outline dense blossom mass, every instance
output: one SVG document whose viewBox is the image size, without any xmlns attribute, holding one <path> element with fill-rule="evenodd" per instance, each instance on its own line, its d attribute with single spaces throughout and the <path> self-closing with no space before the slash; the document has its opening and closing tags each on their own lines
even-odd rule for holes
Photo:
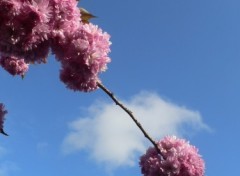
<svg viewBox="0 0 240 176">
<path fill-rule="evenodd" d="M 99 81 L 98 74 L 103 71 L 105 71 L 110 60 L 108 56 L 110 43 L 108 34 L 104 32 L 98 27 L 92 24 L 86 24 L 81 21 L 81 15 L 76 0 L 0 0 L 0 44 L 1 66 L 11 74 L 14 75 L 21 75 L 23 76 L 28 69 L 28 64 L 35 63 L 45 63 L 47 59 L 50 49 L 51 49 L 61 63 L 60 79 L 67 85 L 67 87 L 76 91 L 91 91 L 97 89 L 97 82 Z"/>
<path fill-rule="evenodd" d="M 24 58 L 28 62 L 43 62 L 46 58 L 48 54 L 49 48 L 49 43 L 48 36 L 50 29 L 48 23 L 50 19 L 51 15 L 51 7 L 49 7 L 49 1 L 47 0 L 34 1 L 26 0 L 0 0 L 0 37 L 0 50 L 1 54 L 7 56 L 12 55 L 20 58 Z"/>
<path fill-rule="evenodd" d="M 158 146 L 161 152 L 161 156 L 154 147 L 150 147 L 145 154 L 140 158 L 140 165 L 142 169 L 142 174 L 145 176 L 203 176 L 205 167 L 204 162 L 198 152 L 197 148 L 191 145 L 186 141 L 182 139 L 179 139 L 174 136 L 169 136 L 158 142 Z"/>
</svg>

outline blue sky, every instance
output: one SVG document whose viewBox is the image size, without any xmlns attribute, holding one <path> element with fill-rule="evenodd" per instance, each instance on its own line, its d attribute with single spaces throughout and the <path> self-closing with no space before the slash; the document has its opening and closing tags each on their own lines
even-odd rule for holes
<svg viewBox="0 0 240 176">
<path fill-rule="evenodd" d="M 240 16 L 239 8 L 240 2 L 236 0 L 183 0 L 115 1 L 105 0 L 101 1 L 81 0 L 81 5 L 97 16 L 92 22 L 97 24 L 111 35 L 112 47 L 110 56 L 112 60 L 106 72 L 100 75 L 103 83 L 131 108 L 152 136 L 156 139 L 160 139 L 167 134 L 174 134 L 188 139 L 192 144 L 197 146 L 206 163 L 206 176 L 216 175 L 221 176 L 234 175 L 238 172 L 240 152 L 238 152 L 239 143 L 240 89 L 240 26 L 239 22 Z M 109 98 L 100 90 L 90 93 L 73 92 L 65 88 L 64 84 L 59 81 L 59 65 L 51 55 L 47 64 L 43 65 L 32 65 L 24 80 L 19 77 L 12 77 L 1 68 L 0 72 L 1 86 L 0 101 L 4 103 L 9 112 L 5 125 L 5 131 L 9 133 L 9 137 L 0 136 L 0 176 L 37 176 L 96 175 L 103 176 L 141 175 L 138 165 L 138 158 L 150 145 L 138 130 L 119 108 L 115 107 Z"/>
</svg>

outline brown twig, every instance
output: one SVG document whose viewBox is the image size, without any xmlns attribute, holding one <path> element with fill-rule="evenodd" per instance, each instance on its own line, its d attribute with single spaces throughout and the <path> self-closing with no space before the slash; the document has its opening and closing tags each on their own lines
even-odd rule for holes
<svg viewBox="0 0 240 176">
<path fill-rule="evenodd" d="M 127 108 L 116 98 L 112 92 L 105 87 L 102 83 L 98 82 L 97 84 L 99 88 L 100 88 L 113 100 L 116 104 L 117 105 L 121 107 L 131 118 L 141 131 L 144 135 L 153 145 L 161 156 L 164 156 L 161 153 L 160 149 L 158 148 L 157 144 L 149 135 L 138 121 L 133 114 L 132 111 L 131 111 Z"/>
</svg>

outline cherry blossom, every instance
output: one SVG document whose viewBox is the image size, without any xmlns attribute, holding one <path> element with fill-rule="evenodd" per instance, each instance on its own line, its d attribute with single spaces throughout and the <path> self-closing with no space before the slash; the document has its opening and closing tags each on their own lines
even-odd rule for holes
<svg viewBox="0 0 240 176">
<path fill-rule="evenodd" d="M 174 136 L 168 136 L 163 139 L 157 143 L 159 148 L 161 152 L 161 156 L 154 147 L 150 147 L 144 155 L 140 159 L 140 165 L 142 172 L 143 176 L 203 176 L 205 167 L 204 161 L 198 153 L 198 149 L 187 142 L 183 139 L 179 139 Z"/>
</svg>

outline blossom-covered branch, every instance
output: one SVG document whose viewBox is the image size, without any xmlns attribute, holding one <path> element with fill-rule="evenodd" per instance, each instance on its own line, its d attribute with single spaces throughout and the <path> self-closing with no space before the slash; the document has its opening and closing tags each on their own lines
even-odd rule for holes
<svg viewBox="0 0 240 176">
<path fill-rule="evenodd" d="M 172 137 L 167 137 L 157 143 L 151 138 L 135 117 L 132 112 L 116 99 L 112 92 L 111 92 L 100 83 L 99 74 L 107 69 L 107 65 L 111 60 L 108 55 L 110 51 L 110 35 L 97 26 L 87 21 L 94 16 L 78 7 L 78 2 L 75 0 L 0 0 L 0 65 L 12 75 L 19 75 L 23 77 L 27 71 L 30 64 L 37 63 L 46 63 L 50 49 L 60 63 L 61 63 L 60 76 L 61 81 L 66 84 L 67 88 L 76 91 L 90 92 L 95 90 L 99 87 L 119 106 L 129 115 L 148 140 L 153 144 L 154 148 L 148 149 L 146 154 L 141 157 L 140 164 L 144 176 L 204 176 L 204 163 L 197 151 L 197 149 L 185 141 Z M 4 117 L 7 112 L 4 108 L 3 104 L 0 104 L 0 133 L 7 135 L 3 130 Z"/>
</svg>

